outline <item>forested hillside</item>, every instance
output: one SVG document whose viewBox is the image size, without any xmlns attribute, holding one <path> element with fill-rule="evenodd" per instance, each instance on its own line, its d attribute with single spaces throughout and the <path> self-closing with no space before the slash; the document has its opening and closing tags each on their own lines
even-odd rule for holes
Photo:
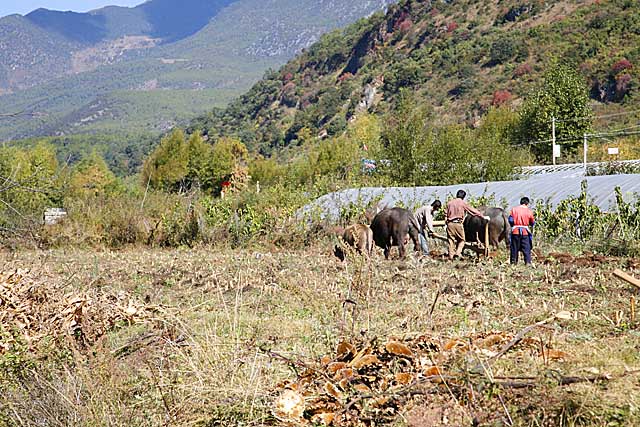
<svg viewBox="0 0 640 427">
<path fill-rule="evenodd" d="M 380 14 L 324 36 L 319 42 L 275 72 L 270 73 L 226 109 L 216 110 L 192 122 L 192 130 L 199 129 L 212 136 L 237 135 L 251 148 L 267 154 L 280 147 L 302 144 L 308 136 L 329 136 L 342 134 L 348 123 L 362 113 L 395 114 L 402 89 L 412 92 L 415 103 L 429 110 L 431 127 L 460 123 L 475 127 L 492 107 L 507 106 L 517 110 L 531 91 L 540 85 L 546 72 L 561 67 L 577 72 L 577 77 L 588 92 L 592 109 L 597 115 L 629 109 L 637 103 L 638 69 L 640 60 L 640 2 L 625 0 L 577 1 L 511 1 L 489 2 L 477 0 L 465 0 L 452 2 L 405 0 L 390 8 L 386 15 Z"/>
<path fill-rule="evenodd" d="M 302 1 L 278 0 L 267 2 L 255 0 L 235 0 L 174 2 L 154 0 L 133 8 L 110 7 L 86 14 L 78 14 L 39 10 L 25 17 L 11 16 L 0 20 L 0 91 L 7 93 L 0 97 L 0 115 L 19 111 L 38 112 L 37 117 L 21 116 L 2 121 L 0 139 L 96 132 L 149 132 L 158 134 L 216 106 L 225 106 L 231 97 L 240 95 L 259 79 L 268 68 L 280 66 L 303 48 L 309 46 L 327 31 L 350 23 L 383 8 L 395 0 L 306 0 Z M 22 26 L 18 34 L 7 26 L 11 23 Z"/>
</svg>

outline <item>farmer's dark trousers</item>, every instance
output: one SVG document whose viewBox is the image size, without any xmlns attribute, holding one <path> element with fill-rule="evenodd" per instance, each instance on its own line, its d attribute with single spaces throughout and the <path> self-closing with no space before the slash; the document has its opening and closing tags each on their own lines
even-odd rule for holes
<svg viewBox="0 0 640 427">
<path fill-rule="evenodd" d="M 532 235 L 511 234 L 511 249 L 510 260 L 511 264 L 517 264 L 519 255 L 519 252 L 523 252 L 525 264 L 531 264 Z"/>
</svg>

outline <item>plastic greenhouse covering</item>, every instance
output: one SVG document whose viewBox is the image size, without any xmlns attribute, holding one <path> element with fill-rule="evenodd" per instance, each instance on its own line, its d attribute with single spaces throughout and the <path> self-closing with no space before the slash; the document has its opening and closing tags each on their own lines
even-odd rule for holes
<svg viewBox="0 0 640 427">
<path fill-rule="evenodd" d="M 401 206 L 412 209 L 425 204 L 429 204 L 436 198 L 440 199 L 443 203 L 460 189 L 467 191 L 467 200 L 484 196 L 496 201 L 493 205 L 507 207 L 519 204 L 520 198 L 526 196 L 530 198 L 532 208 L 538 203 L 549 203 L 554 207 L 561 201 L 571 196 L 578 196 L 581 191 L 581 182 L 586 179 L 589 198 L 604 211 L 616 211 L 614 188 L 620 187 L 625 201 L 635 203 L 638 199 L 640 191 L 640 174 L 628 174 L 584 177 L 581 171 L 566 171 L 532 176 L 526 179 L 445 186 L 368 188 L 350 189 L 325 195 L 303 208 L 304 214 L 332 220 L 338 219 L 342 210 L 354 204 L 361 206 L 379 199 L 378 206 Z"/>
</svg>

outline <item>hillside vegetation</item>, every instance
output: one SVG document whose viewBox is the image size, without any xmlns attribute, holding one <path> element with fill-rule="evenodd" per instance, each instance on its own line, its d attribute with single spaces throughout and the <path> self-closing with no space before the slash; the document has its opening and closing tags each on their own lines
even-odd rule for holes
<svg viewBox="0 0 640 427">
<path fill-rule="evenodd" d="M 366 112 L 394 116 L 399 104 L 401 89 L 414 93 L 416 102 L 429 110 L 431 115 L 430 126 L 438 127 L 459 122 L 475 128 L 491 107 L 504 106 L 517 110 L 531 91 L 540 85 L 545 73 L 558 66 L 566 66 L 577 72 L 591 100 L 591 106 L 596 116 L 625 109 L 632 110 L 637 103 L 638 67 L 640 59 L 640 3 L 622 0 L 586 1 L 502 1 L 495 3 L 473 0 L 450 2 L 405 0 L 392 7 L 386 15 L 380 14 L 324 36 L 318 42 L 277 71 L 269 74 L 226 109 L 216 110 L 194 121 L 191 127 L 212 135 L 237 135 L 251 148 L 267 154 L 280 147 L 302 144 L 305 136 L 341 135 L 349 121 Z M 533 137 L 525 132 L 512 138 L 513 143 L 527 142 L 518 139 Z M 598 130 L 612 124 L 601 119 L 593 124 Z M 617 117 L 617 125 L 634 118 Z"/>
<path fill-rule="evenodd" d="M 0 97 L 0 114 L 25 110 L 41 113 L 35 118 L 23 116 L 1 121 L 0 136 L 3 140 L 27 137 L 96 132 L 140 133 L 144 131 L 159 134 L 168 128 L 216 106 L 225 106 L 230 95 L 238 96 L 262 76 L 266 69 L 279 66 L 301 49 L 310 45 L 327 31 L 345 25 L 381 9 L 393 0 L 362 0 L 347 2 L 334 0 L 312 1 L 279 0 L 272 2 L 253 0 L 172 2 L 153 0 L 133 9 L 108 7 L 88 14 L 68 14 L 41 10 L 34 13 L 41 26 L 37 26 L 27 17 L 12 16 L 0 20 L 0 47 L 8 47 L 0 52 L 0 82 L 8 82 L 1 89 L 9 93 Z M 15 32 L 9 31 L 3 23 L 19 21 L 26 29 L 18 35 L 30 43 L 14 42 Z M 54 40 L 61 39 L 64 43 L 46 44 L 27 31 L 50 34 Z M 21 47 L 21 58 L 12 58 L 14 44 Z M 35 58 L 52 56 L 52 66 Z M 105 98 L 110 99 L 107 108 L 95 108 Z M 91 40 L 81 39 L 95 30 L 100 33 Z M 74 25 L 76 19 L 89 20 L 86 26 Z M 148 92 L 153 92 L 159 103 L 149 102 Z M 191 101 L 188 107 L 181 101 L 190 97 Z M 167 102 L 174 98 L 179 99 L 177 103 Z M 98 31 L 88 24 L 99 25 Z"/>
</svg>

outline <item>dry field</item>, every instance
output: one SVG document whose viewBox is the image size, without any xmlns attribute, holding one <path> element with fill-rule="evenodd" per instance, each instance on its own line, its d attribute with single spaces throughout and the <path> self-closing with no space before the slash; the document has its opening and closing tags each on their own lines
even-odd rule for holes
<svg viewBox="0 0 640 427">
<path fill-rule="evenodd" d="M 486 262 L 409 259 L 385 262 L 380 252 L 369 262 L 359 258 L 343 264 L 331 256 L 328 242 L 313 248 L 292 250 L 198 248 L 191 250 L 130 249 L 122 252 L 65 250 L 0 254 L 0 426 L 243 426 L 282 425 L 445 426 L 497 425 L 532 426 L 640 426 L 640 330 L 631 305 L 639 290 L 611 275 L 615 267 L 640 277 L 640 260 L 550 253 L 540 248 L 534 268 L 508 266 L 504 253 Z"/>
</svg>

